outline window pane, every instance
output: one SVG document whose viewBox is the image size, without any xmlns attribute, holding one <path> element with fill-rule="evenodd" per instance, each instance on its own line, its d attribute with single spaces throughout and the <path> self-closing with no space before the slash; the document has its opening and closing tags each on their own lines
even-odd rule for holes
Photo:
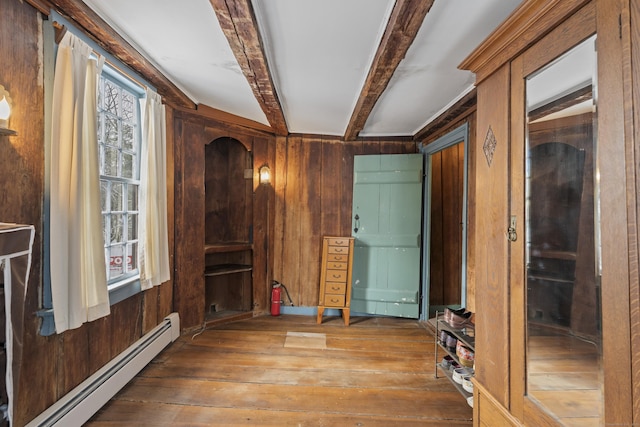
<svg viewBox="0 0 640 427">
<path fill-rule="evenodd" d="M 118 176 L 118 150 L 110 147 L 105 147 L 104 154 L 104 162 L 103 175 Z"/>
<path fill-rule="evenodd" d="M 132 121 L 134 117 L 135 109 L 135 104 L 136 100 L 132 94 L 127 92 L 123 91 L 122 96 L 122 119 L 128 121 Z"/>
<path fill-rule="evenodd" d="M 123 200 L 123 196 L 124 184 L 120 183 L 114 182 L 111 187 L 111 211 L 124 211 Z"/>
<path fill-rule="evenodd" d="M 118 129 L 118 121 L 115 117 L 105 116 L 105 128 L 106 132 L 105 139 L 104 143 L 110 145 L 115 146 L 115 147 L 119 146 Z"/>
<path fill-rule="evenodd" d="M 109 240 L 109 228 L 108 223 L 109 225 L 109 219 L 110 215 L 106 214 L 102 216 L 102 220 L 103 238 L 105 243 L 110 241 Z"/>
<path fill-rule="evenodd" d="M 138 238 L 138 235 L 137 231 L 138 227 L 138 215 L 136 214 L 128 214 L 128 218 L 127 216 L 128 222 L 128 240 L 133 240 Z"/>
<path fill-rule="evenodd" d="M 104 95 L 105 99 L 105 105 L 104 107 L 106 111 L 114 115 L 118 116 L 118 101 L 119 87 L 113 83 L 105 79 Z"/>
<path fill-rule="evenodd" d="M 129 124 L 123 123 L 122 128 L 122 142 L 123 148 L 130 151 L 134 151 L 135 138 L 134 133 L 134 127 Z"/>
<path fill-rule="evenodd" d="M 103 122 L 104 116 L 99 114 L 97 118 L 97 136 L 98 140 L 100 143 L 104 143 L 103 136 Z"/>
<path fill-rule="evenodd" d="M 122 178 L 134 178 L 134 171 L 135 173 L 134 166 L 135 156 L 131 154 L 127 153 L 122 153 Z"/>
<path fill-rule="evenodd" d="M 138 209 L 138 186 L 133 184 L 130 184 L 126 187 L 128 187 L 128 209 L 126 210 L 133 211 L 137 211 Z"/>
<path fill-rule="evenodd" d="M 127 272 L 135 271 L 138 267 L 137 262 L 137 243 L 132 243 L 127 245 L 127 267 L 126 265 Z"/>
<path fill-rule="evenodd" d="M 113 243 L 118 243 L 123 242 L 124 236 L 124 225 L 123 223 L 124 219 L 122 214 L 111 214 L 111 237 L 110 241 L 113 245 Z"/>
<path fill-rule="evenodd" d="M 110 248 L 109 278 L 111 279 L 115 278 L 124 274 L 124 264 L 123 260 L 124 250 L 123 252 L 124 247 L 122 245 L 118 245 Z"/>
<path fill-rule="evenodd" d="M 101 202 L 101 209 L 103 212 L 107 211 L 108 207 L 107 206 L 107 199 L 109 183 L 105 180 L 101 180 L 100 182 Z M 104 225 L 103 223 L 103 227 L 104 229 Z"/>
</svg>

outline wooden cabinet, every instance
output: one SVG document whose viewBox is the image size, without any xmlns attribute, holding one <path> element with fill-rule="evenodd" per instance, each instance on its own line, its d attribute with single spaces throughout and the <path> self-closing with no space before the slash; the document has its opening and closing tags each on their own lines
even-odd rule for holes
<svg viewBox="0 0 640 427">
<path fill-rule="evenodd" d="M 640 347 L 638 313 L 628 309 L 639 296 L 638 262 L 637 175 L 637 156 L 638 144 L 631 121 L 638 93 L 633 91 L 639 77 L 624 66 L 638 60 L 638 53 L 630 50 L 638 41 L 638 12 L 628 0 L 526 0 L 459 67 L 477 74 L 477 134 L 475 168 L 475 229 L 476 353 L 474 425 L 560 426 L 565 425 L 631 425 L 640 418 L 637 394 L 640 369 L 631 357 Z M 596 70 L 594 89 L 580 85 L 553 91 L 535 102 L 531 82 L 568 57 L 594 37 L 597 44 L 596 67 L 582 66 L 571 70 Z M 571 151 L 574 137 L 590 144 L 598 144 L 591 160 L 588 153 L 565 156 L 582 171 L 572 183 L 561 177 L 569 160 L 551 167 L 543 152 L 541 164 L 551 173 L 536 174 L 536 146 L 546 144 L 545 150 L 560 150 L 547 144 L 563 142 L 562 150 Z M 558 207 L 553 197 L 537 192 L 545 180 L 562 181 L 576 198 L 562 213 L 538 216 L 541 200 Z M 593 90 L 597 106 L 586 111 L 539 119 L 534 116 L 543 106 L 549 117 L 552 107 L 568 107 L 567 101 L 575 102 L 580 89 Z M 583 358 L 588 351 L 596 370 L 588 372 L 596 387 L 581 385 L 579 392 L 570 389 L 578 377 L 571 369 L 588 370 Z M 593 137 L 582 129 L 582 121 L 597 110 Z M 548 228 L 542 245 L 533 234 L 537 222 Z M 561 296 L 561 304 L 549 305 L 551 290 Z M 548 139 L 545 134 L 550 126 L 564 131 Z M 571 226 L 555 227 L 565 214 Z M 595 330 L 601 334 L 594 340 L 586 340 Z M 596 224 L 595 242 L 588 235 Z M 600 258 L 593 261 L 594 247 L 599 250 Z M 532 288 L 536 281 L 545 283 L 545 287 Z M 552 375 L 546 370 L 553 365 L 556 370 Z M 562 77 L 575 76 L 575 72 L 564 73 Z M 562 331 L 570 328 L 573 338 Z M 562 244 L 552 241 L 562 236 Z M 540 380 L 552 379 L 553 385 Z"/>
<path fill-rule="evenodd" d="M 351 290 L 352 264 L 353 256 L 354 238 L 350 237 L 334 237 L 326 236 L 323 240 L 321 274 L 317 323 L 321 324 L 324 311 L 325 308 L 341 309 L 345 325 L 349 325 Z"/>
</svg>

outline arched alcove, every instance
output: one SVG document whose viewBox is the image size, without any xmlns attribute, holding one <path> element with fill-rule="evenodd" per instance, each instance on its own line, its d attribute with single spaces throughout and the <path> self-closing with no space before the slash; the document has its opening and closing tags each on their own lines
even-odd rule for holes
<svg viewBox="0 0 640 427">
<path fill-rule="evenodd" d="M 230 137 L 222 137 L 214 140 L 205 146 L 205 172 L 204 176 L 205 200 L 205 311 L 207 319 L 215 318 L 252 310 L 252 254 L 253 232 L 252 220 L 253 216 L 253 165 L 251 153 L 242 142 Z"/>
</svg>

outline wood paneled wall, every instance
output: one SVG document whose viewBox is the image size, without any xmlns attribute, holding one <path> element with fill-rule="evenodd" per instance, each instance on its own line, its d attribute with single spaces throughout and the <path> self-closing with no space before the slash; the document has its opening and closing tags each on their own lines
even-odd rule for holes
<svg viewBox="0 0 640 427">
<path fill-rule="evenodd" d="M 448 305 L 460 303 L 462 271 L 462 250 L 463 246 L 462 235 L 464 191 L 464 144 L 462 142 L 431 155 L 431 193 L 430 202 L 431 222 L 430 280 L 429 305 Z"/>
<path fill-rule="evenodd" d="M 273 187 L 258 185 L 258 168 L 267 163 L 272 169 L 275 162 L 275 138 L 270 134 L 238 125 L 222 123 L 202 112 L 186 110 L 176 110 L 174 120 L 170 122 L 175 134 L 174 162 L 175 194 L 175 252 L 175 285 L 174 289 L 175 309 L 180 315 L 182 327 L 187 329 L 202 325 L 205 317 L 205 286 L 204 277 L 205 257 L 204 253 L 205 233 L 205 146 L 220 138 L 233 138 L 240 142 L 253 154 L 253 212 L 252 216 L 253 238 L 253 283 L 252 302 L 253 310 L 258 313 L 267 311 L 270 280 L 269 246 L 273 220 Z M 246 215 L 244 211 L 236 215 Z"/>
<path fill-rule="evenodd" d="M 333 137 L 294 135 L 276 138 L 275 209 L 274 213 L 275 219 L 273 241 L 273 278 L 286 285 L 295 306 L 316 306 L 318 302 L 322 236 L 328 235 L 351 236 L 351 211 L 353 176 L 353 155 L 415 153 L 416 149 L 415 142 L 405 139 L 369 139 L 350 142 L 343 142 Z"/>
<path fill-rule="evenodd" d="M 467 251 L 466 265 L 467 301 L 466 308 L 475 313 L 475 290 L 476 286 L 475 271 L 475 229 L 476 207 L 475 188 L 476 184 L 475 175 L 475 162 L 477 150 L 476 143 L 476 95 L 475 91 L 456 106 L 452 107 L 450 111 L 443 113 L 442 117 L 430 125 L 431 131 L 420 141 L 424 146 L 432 143 L 443 136 L 466 123 L 468 126 L 467 175 Z M 445 285 L 440 295 L 453 295 Z M 459 179 L 464 171 L 460 171 Z M 445 299 L 444 304 L 448 304 Z"/>
<path fill-rule="evenodd" d="M 24 343 L 21 377 L 16 379 L 17 384 L 14 401 L 18 403 L 13 425 L 22 426 L 32 419 L 156 325 L 172 310 L 172 287 L 169 283 L 137 295 L 111 307 L 112 315 L 62 334 L 45 337 L 39 336 L 40 318 L 35 314 L 40 308 L 43 274 L 43 214 L 45 194 L 44 119 L 44 83 L 46 79 L 43 60 L 42 22 L 38 12 L 26 3 L 13 0 L 0 0 L 0 56 L 3 64 L 0 68 L 0 82 L 11 94 L 14 104 L 9 126 L 18 132 L 17 136 L 0 136 L 0 221 L 33 224 L 36 230 L 31 271 L 27 289 L 24 319 L 24 337 L 19 337 Z M 173 234 L 172 189 L 169 193 L 169 236 Z"/>
</svg>

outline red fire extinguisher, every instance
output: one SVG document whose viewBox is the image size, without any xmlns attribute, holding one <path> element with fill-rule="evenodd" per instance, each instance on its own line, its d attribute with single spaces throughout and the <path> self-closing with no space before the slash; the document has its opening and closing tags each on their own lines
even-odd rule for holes
<svg viewBox="0 0 640 427">
<path fill-rule="evenodd" d="M 282 303 L 281 294 L 281 284 L 275 281 L 272 283 L 271 304 L 271 316 L 280 316 L 280 307 Z"/>
</svg>

